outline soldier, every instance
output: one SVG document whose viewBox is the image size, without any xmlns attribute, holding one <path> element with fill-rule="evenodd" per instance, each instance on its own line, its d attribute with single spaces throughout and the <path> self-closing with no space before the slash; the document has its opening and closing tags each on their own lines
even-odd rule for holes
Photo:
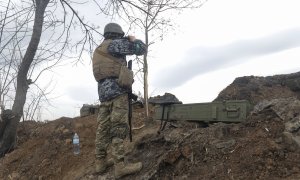
<svg viewBox="0 0 300 180">
<path fill-rule="evenodd" d="M 115 178 L 119 178 L 129 174 L 135 173 L 141 170 L 142 166 L 142 162 L 132 163 L 124 163 L 124 155 L 125 151 L 123 142 L 129 132 L 128 117 L 128 91 L 131 87 L 133 82 L 133 72 L 127 68 L 126 55 L 143 55 L 146 51 L 146 46 L 142 41 L 137 39 L 133 36 L 124 37 L 124 33 L 120 25 L 113 23 L 108 23 L 104 29 L 104 41 L 96 49 L 93 56 L 93 70 L 94 76 L 98 84 L 98 90 L 100 105 L 97 121 L 98 125 L 97 129 L 95 142 L 96 146 L 96 172 L 101 174 L 105 172 L 108 167 L 114 165 L 114 174 Z M 107 158 L 107 150 L 109 145 L 111 145 L 113 160 Z"/>
</svg>

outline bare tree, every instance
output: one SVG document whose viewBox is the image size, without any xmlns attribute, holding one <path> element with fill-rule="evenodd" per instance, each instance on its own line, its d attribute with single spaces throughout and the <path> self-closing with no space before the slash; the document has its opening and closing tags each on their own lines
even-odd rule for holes
<svg viewBox="0 0 300 180">
<path fill-rule="evenodd" d="M 142 64 L 143 81 L 144 89 L 144 97 L 146 114 L 147 118 L 149 116 L 148 99 L 148 74 L 149 70 L 148 63 L 148 59 L 151 47 L 157 40 L 163 40 L 163 37 L 167 34 L 169 30 L 173 28 L 174 24 L 172 20 L 172 16 L 177 13 L 186 9 L 200 8 L 207 0 L 125 0 L 121 1 L 117 0 L 113 0 L 108 3 L 102 8 L 107 13 L 111 12 L 111 8 L 120 10 L 116 13 L 132 26 L 136 28 L 141 30 L 144 35 L 144 41 L 148 48 L 148 52 L 143 56 L 143 59 L 137 59 L 138 63 Z"/>
<path fill-rule="evenodd" d="M 0 2 L 0 64 L 5 64 L 2 69 L 8 75 L 1 74 L 0 78 L 1 80 L 1 102 L 3 103 L 4 98 L 13 100 L 11 110 L 6 110 L 3 114 L 3 120 L 0 124 L 0 157 L 11 150 L 15 147 L 17 126 L 23 114 L 29 86 L 33 84 L 37 85 L 40 78 L 44 72 L 58 65 L 62 59 L 69 59 L 74 58 L 80 60 L 84 51 L 92 53 L 97 44 L 95 41 L 102 38 L 102 34 L 98 32 L 98 27 L 85 20 L 78 12 L 76 7 L 80 7 L 83 3 L 77 1 L 65 0 L 7 0 Z M 163 13 L 167 11 L 187 8 L 190 4 L 183 4 L 191 1 L 185 0 L 165 0 L 155 1 L 137 0 L 133 1 L 129 0 L 108 0 L 104 1 L 91 0 L 82 2 L 89 2 L 97 4 L 100 11 L 110 15 L 117 14 L 121 15 L 119 12 L 125 13 L 132 23 L 140 27 L 145 29 L 145 42 L 149 46 L 153 43 L 149 39 L 149 33 L 156 29 L 164 31 L 164 27 L 168 24 L 169 20 L 163 20 Z M 143 67 L 145 86 L 145 90 L 144 96 L 148 99 L 148 85 L 147 78 L 148 74 L 147 55 L 143 59 Z M 77 36 L 72 36 L 72 32 L 80 30 Z M 7 84 L 12 84 L 12 86 L 7 86 Z"/>
<path fill-rule="evenodd" d="M 17 77 L 17 84 L 14 102 L 11 111 L 11 115 L 4 118 L 6 122 L 5 121 L 6 126 L 3 128 L 3 132 L 1 132 L 0 143 L 1 144 L 0 149 L 0 154 L 3 155 L 7 152 L 14 147 L 15 143 L 17 126 L 19 121 L 23 114 L 23 109 L 26 99 L 27 91 L 31 82 L 27 79 L 27 75 L 36 53 L 41 37 L 44 18 L 45 10 L 49 2 L 49 0 L 40 1 L 36 1 L 34 5 L 35 5 L 35 13 L 33 29 L 32 36 L 24 56 L 19 67 Z M 17 35 L 17 32 L 14 33 L 13 38 Z M 3 22 L 3 26 L 6 26 L 5 22 Z M 7 43 L 8 44 L 12 41 L 8 40 Z M 7 20 L 7 18 L 4 19 Z M 9 4 L 8 7 L 9 9 Z"/>
<path fill-rule="evenodd" d="M 6 108 L 4 107 L 11 108 L 14 100 L 14 94 L 16 91 L 16 80 L 18 69 L 21 63 L 20 59 L 22 59 L 24 53 L 21 48 L 22 44 L 21 41 L 25 38 L 25 34 L 17 30 L 20 29 L 20 23 L 22 28 L 23 24 L 27 24 L 22 22 L 28 22 L 27 18 L 23 19 L 17 17 L 13 19 L 6 18 L 11 13 L 7 12 L 15 9 L 15 5 L 9 0 L 5 8 L 4 14 L 0 14 L 1 19 L 3 19 L 3 23 L 1 27 L 1 33 L 0 38 L 4 41 L 0 41 L 0 45 L 2 53 L 0 55 L 0 103 L 1 107 Z M 44 88 L 40 88 L 38 84 L 34 84 L 35 86 L 30 88 L 26 100 L 26 104 L 24 105 L 23 120 L 28 119 L 33 120 L 37 119 L 37 108 L 41 108 L 44 104 L 48 106 L 50 105 L 46 94 L 51 94 Z M 25 33 L 29 29 L 25 28 L 21 30 Z M 11 24 L 7 27 L 8 24 L 6 20 L 10 20 Z M 27 79 L 32 79 L 32 72 L 29 78 Z M 18 32 L 18 34 L 14 34 L 11 32 Z M 37 68 L 32 67 L 32 71 Z M 6 39 L 10 39 L 8 41 L 9 43 L 6 42 Z M 47 89 L 49 89 L 49 85 L 47 85 Z"/>
<path fill-rule="evenodd" d="M 31 88 L 31 91 L 28 91 L 29 95 L 28 93 L 26 103 L 24 106 L 23 115 L 23 121 L 28 120 L 36 120 L 36 121 L 40 120 L 40 117 L 43 109 L 46 110 L 46 108 L 41 108 L 45 105 L 46 106 L 52 106 L 51 102 L 50 102 L 48 94 L 49 95 L 50 95 L 54 89 L 54 87 L 51 87 L 52 80 L 42 89 L 37 85 L 33 84 L 35 85 L 35 88 Z"/>
<path fill-rule="evenodd" d="M 69 0 L 9 0 L 4 2 L 0 1 L 0 62 L 1 74 L 0 91 L 1 103 L 5 102 L 10 95 L 13 100 L 11 110 L 7 109 L 2 114 L 2 122 L 0 122 L 0 157 L 14 148 L 16 140 L 16 133 L 19 121 L 24 114 L 24 107 L 26 102 L 29 86 L 33 84 L 38 86 L 37 82 L 45 71 L 47 71 L 56 66 L 64 59 L 77 58 L 75 59 L 80 60 L 84 51 L 92 52 L 97 44 L 94 39 L 98 40 L 102 38 L 102 34 L 97 31 L 97 27 L 84 20 L 75 8 L 83 4 Z M 32 116 L 39 108 L 39 103 L 46 94 L 44 90 L 39 92 L 44 92 L 33 98 L 25 110 Z M 71 38 L 72 32 L 79 29 L 80 32 L 78 36 Z"/>
</svg>

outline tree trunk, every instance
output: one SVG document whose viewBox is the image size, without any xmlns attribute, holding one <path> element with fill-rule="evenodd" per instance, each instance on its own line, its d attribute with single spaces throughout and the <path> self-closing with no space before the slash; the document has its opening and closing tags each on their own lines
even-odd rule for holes
<svg viewBox="0 0 300 180">
<path fill-rule="evenodd" d="M 145 111 L 147 119 L 148 121 L 149 113 L 148 94 L 148 66 L 147 57 L 148 53 L 146 50 L 146 53 L 144 55 L 144 60 L 143 58 L 144 64 L 143 68 L 144 76 L 144 95 L 145 107 Z M 145 32 L 145 43 L 148 48 L 149 43 L 148 38 L 148 30 L 146 27 Z"/>
<path fill-rule="evenodd" d="M 145 54 L 144 59 L 144 93 L 145 109 L 146 116 L 148 119 L 149 115 L 149 110 L 148 95 L 148 68 L 147 57 Z"/>
<path fill-rule="evenodd" d="M 4 132 L 0 132 L 1 137 L 0 138 L 0 157 L 4 156 L 8 152 L 14 148 L 16 144 L 16 136 L 18 124 L 23 114 L 23 110 L 26 99 L 27 89 L 28 91 L 29 85 L 27 79 L 27 75 L 31 64 L 33 60 L 37 50 L 41 37 L 44 18 L 45 10 L 50 0 L 35 0 L 35 16 L 32 36 L 23 59 L 20 66 L 17 77 L 17 87 L 13 106 L 12 107 L 12 116 L 5 120 L 6 124 L 3 131 Z"/>
</svg>

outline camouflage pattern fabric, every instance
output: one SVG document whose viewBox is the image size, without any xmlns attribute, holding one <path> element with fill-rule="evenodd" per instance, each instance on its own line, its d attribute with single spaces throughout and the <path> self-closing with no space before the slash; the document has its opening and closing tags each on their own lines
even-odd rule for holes
<svg viewBox="0 0 300 180">
<path fill-rule="evenodd" d="M 134 42 L 130 42 L 128 39 L 124 38 L 120 39 L 113 39 L 109 45 L 107 50 L 109 54 L 117 58 L 121 58 L 125 60 L 126 59 L 126 55 L 132 55 L 136 53 L 141 54 L 145 53 L 146 49 L 145 48 L 145 44 L 140 40 L 135 40 Z M 126 89 L 120 87 L 118 83 L 116 78 L 108 78 L 104 80 L 99 82 L 98 83 L 98 93 L 100 102 L 108 101 L 122 94 L 126 93 Z"/>
<path fill-rule="evenodd" d="M 113 158 L 115 162 L 123 161 L 124 157 L 124 146 L 123 142 L 128 134 L 129 127 L 128 122 L 128 99 L 127 90 L 119 86 L 118 82 L 118 78 L 109 77 L 102 80 L 98 81 L 98 89 L 99 99 L 101 102 L 100 106 L 97 120 L 98 124 L 97 128 L 95 144 L 96 144 L 96 158 L 99 159 L 105 158 L 107 155 L 107 150 L 109 145 L 111 145 L 112 153 Z M 107 52 L 114 57 L 124 59 L 126 62 L 126 55 L 134 55 L 132 54 L 141 55 L 146 52 L 146 45 L 140 40 L 135 40 L 134 42 L 130 42 L 128 38 L 123 38 L 119 39 L 113 39 L 110 43 L 107 48 Z"/>
<path fill-rule="evenodd" d="M 122 38 L 120 39 L 116 39 L 112 40 L 112 41 L 108 47 L 107 51 L 113 56 L 118 58 L 122 58 L 125 59 L 125 56 L 128 55 L 134 55 L 132 54 L 140 55 L 144 54 L 146 50 L 146 46 L 141 40 L 137 39 L 133 42 L 131 42 L 126 38 Z"/>
<path fill-rule="evenodd" d="M 98 82 L 98 90 L 99 98 L 100 102 L 104 102 L 109 101 L 116 97 L 120 95 L 128 93 L 127 92 L 127 90 L 119 86 L 119 85 L 116 78 L 108 78 L 100 82 Z"/>
<path fill-rule="evenodd" d="M 107 153 L 108 146 L 111 144 L 112 151 L 112 155 L 115 162 L 118 162 L 123 160 L 125 152 L 123 142 L 125 138 L 128 133 L 128 94 L 123 94 L 110 101 L 102 102 L 100 106 L 97 121 L 98 124 L 97 129 L 95 144 L 96 144 L 96 158 L 100 159 L 106 157 Z"/>
</svg>

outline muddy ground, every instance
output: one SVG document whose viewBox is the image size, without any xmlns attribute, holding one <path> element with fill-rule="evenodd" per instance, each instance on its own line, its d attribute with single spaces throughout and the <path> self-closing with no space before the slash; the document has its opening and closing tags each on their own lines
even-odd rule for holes
<svg viewBox="0 0 300 180">
<path fill-rule="evenodd" d="M 146 121 L 143 108 L 134 108 L 133 131 L 133 142 L 126 142 L 128 155 L 126 161 L 143 161 L 143 168 L 139 173 L 127 176 L 122 179 L 262 179 L 300 179 L 300 115 L 300 108 L 299 93 L 297 87 L 293 82 L 298 83 L 297 76 L 288 75 L 293 78 L 286 78 L 291 84 L 284 83 L 280 76 L 268 77 L 246 77 L 238 78 L 220 93 L 216 100 L 233 99 L 247 99 L 257 106 L 249 115 L 246 122 L 235 124 L 214 123 L 205 128 L 201 128 L 195 123 L 181 124 L 178 128 L 168 124 L 165 130 L 158 135 L 157 131 L 161 122 L 151 119 Z M 94 173 L 94 151 L 95 147 L 94 143 L 96 126 L 96 114 L 91 116 L 70 118 L 63 117 L 54 121 L 44 122 L 25 121 L 20 123 L 18 131 L 18 144 L 17 148 L 0 160 L 0 179 L 20 179 L 25 180 L 64 179 L 68 180 L 79 179 L 113 179 L 113 168 L 108 169 L 107 173 L 100 175 Z M 80 155 L 75 156 L 72 151 L 72 136 L 76 132 L 80 135 L 81 151 Z M 145 121 L 150 123 L 141 128 Z M 151 110 L 153 115 L 153 106 Z"/>
</svg>

